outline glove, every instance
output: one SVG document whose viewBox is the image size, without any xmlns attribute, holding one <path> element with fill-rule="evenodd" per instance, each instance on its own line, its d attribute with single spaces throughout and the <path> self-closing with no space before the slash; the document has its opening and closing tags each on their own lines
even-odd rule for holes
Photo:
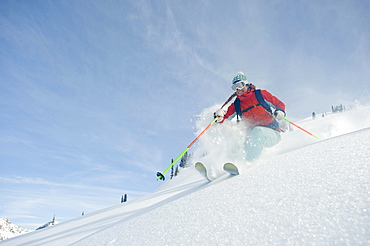
<svg viewBox="0 0 370 246">
<path fill-rule="evenodd" d="M 219 117 L 216 122 L 220 123 L 221 122 L 224 120 L 224 115 L 226 114 L 226 110 L 222 108 L 218 110 L 214 113 L 214 118 Z"/>
<path fill-rule="evenodd" d="M 282 120 L 286 115 L 286 113 L 284 111 L 280 110 L 276 110 L 273 114 L 275 118 L 275 119 L 280 120 Z"/>
</svg>

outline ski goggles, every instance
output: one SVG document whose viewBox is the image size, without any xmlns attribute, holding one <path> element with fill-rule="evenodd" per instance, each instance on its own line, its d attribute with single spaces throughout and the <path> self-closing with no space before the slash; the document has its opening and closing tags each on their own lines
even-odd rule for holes
<svg viewBox="0 0 370 246">
<path fill-rule="evenodd" d="M 233 91 L 239 90 L 243 88 L 247 85 L 246 81 L 236 81 L 238 82 L 234 82 L 231 87 Z"/>
</svg>

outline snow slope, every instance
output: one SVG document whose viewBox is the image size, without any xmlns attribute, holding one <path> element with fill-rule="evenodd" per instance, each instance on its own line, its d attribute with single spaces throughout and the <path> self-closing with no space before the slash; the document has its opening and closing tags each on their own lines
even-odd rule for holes
<svg viewBox="0 0 370 246">
<path fill-rule="evenodd" d="M 240 142 L 237 133 L 240 129 L 232 123 L 213 127 L 199 143 L 194 153 L 194 157 L 205 162 L 215 176 L 222 175 L 221 164 L 228 158 L 237 162 L 241 167 L 241 175 L 231 178 L 227 174 L 209 184 L 192 167 L 182 170 L 179 176 L 167 181 L 153 194 L 90 214 L 38 231 L 3 241 L 0 245 L 164 245 L 335 245 L 370 245 L 370 197 L 370 128 L 369 107 L 361 107 L 339 114 L 330 114 L 326 117 L 315 120 L 306 119 L 298 124 L 324 139 L 320 141 L 298 130 L 284 134 L 281 144 L 265 152 L 263 158 L 252 165 L 244 162 L 240 153 L 235 153 L 234 149 Z M 197 123 L 200 130 L 209 122 L 206 116 Z M 224 138 L 222 132 L 228 132 L 228 138 Z M 207 109 L 204 115 L 208 115 Z"/>
</svg>

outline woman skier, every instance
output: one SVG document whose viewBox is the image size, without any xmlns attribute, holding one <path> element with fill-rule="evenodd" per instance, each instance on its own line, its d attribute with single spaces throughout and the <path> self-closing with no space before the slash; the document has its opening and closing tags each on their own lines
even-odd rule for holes
<svg viewBox="0 0 370 246">
<path fill-rule="evenodd" d="M 255 86 L 247 81 L 247 77 L 241 71 L 232 79 L 232 88 L 235 92 L 237 99 L 228 107 L 227 111 L 222 108 L 215 112 L 215 117 L 218 117 L 217 122 L 219 123 L 223 123 L 225 119 L 231 119 L 237 116 L 239 122 L 239 117 L 247 124 L 249 131 L 247 134 L 245 146 L 246 156 L 246 161 L 253 161 L 259 158 L 263 149 L 272 147 L 279 143 L 281 139 L 279 125 L 277 121 L 282 119 L 286 116 L 285 109 L 285 104 L 266 90 L 257 90 Z M 274 112 L 270 109 L 273 108 Z"/>
</svg>

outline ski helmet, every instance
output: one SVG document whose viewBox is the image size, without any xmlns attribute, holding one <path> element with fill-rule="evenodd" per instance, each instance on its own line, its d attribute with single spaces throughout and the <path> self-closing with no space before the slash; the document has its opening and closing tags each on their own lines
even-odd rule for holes
<svg viewBox="0 0 370 246">
<path fill-rule="evenodd" d="M 243 72 L 238 72 L 236 76 L 233 78 L 232 83 L 233 84 L 236 82 L 241 81 L 245 81 L 243 82 L 248 83 L 247 78 L 244 74 Z"/>
</svg>

